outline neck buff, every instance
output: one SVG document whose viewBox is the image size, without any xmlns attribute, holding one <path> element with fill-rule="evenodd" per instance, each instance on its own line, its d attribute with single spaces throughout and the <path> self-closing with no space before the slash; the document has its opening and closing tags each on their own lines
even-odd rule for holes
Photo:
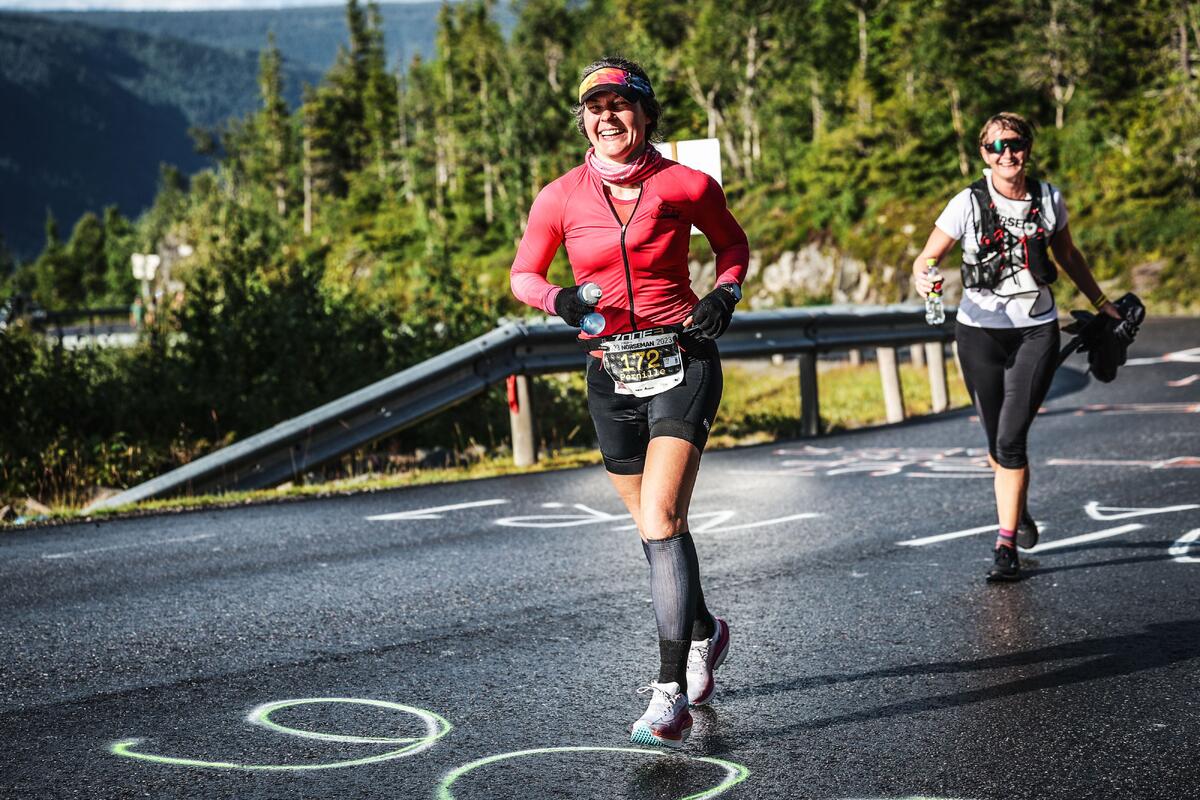
<svg viewBox="0 0 1200 800">
<path fill-rule="evenodd" d="M 663 157 L 657 149 L 647 143 L 642 154 L 633 161 L 623 164 L 617 164 L 600 159 L 595 154 L 594 148 L 589 148 L 585 157 L 585 162 L 590 173 L 610 184 L 627 185 L 641 183 L 653 174 L 658 169 Z"/>
</svg>

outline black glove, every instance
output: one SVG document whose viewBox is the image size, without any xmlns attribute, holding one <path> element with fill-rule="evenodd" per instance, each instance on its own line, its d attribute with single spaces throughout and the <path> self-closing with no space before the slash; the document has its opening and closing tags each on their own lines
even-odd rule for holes
<svg viewBox="0 0 1200 800">
<path fill-rule="evenodd" d="M 729 290 L 718 286 L 698 302 L 692 312 L 693 326 L 687 330 L 701 339 L 715 340 L 723 334 L 729 325 L 737 300 Z"/>
<path fill-rule="evenodd" d="M 569 286 L 560 290 L 554 299 L 554 305 L 555 313 L 569 325 L 579 327 L 584 317 L 596 309 L 584 303 L 578 298 L 578 286 Z"/>
</svg>

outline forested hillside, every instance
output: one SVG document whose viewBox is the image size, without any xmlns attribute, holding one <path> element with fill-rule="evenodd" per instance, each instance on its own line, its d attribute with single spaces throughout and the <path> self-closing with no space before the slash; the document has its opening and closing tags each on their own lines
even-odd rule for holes
<svg viewBox="0 0 1200 800">
<path fill-rule="evenodd" d="M 274 35 L 277 45 L 290 62 L 322 72 L 333 65 L 339 45 L 344 42 L 346 33 L 344 7 L 331 2 L 328 7 L 299 7 L 284 9 L 263 9 L 175 12 L 160 11 L 128 12 L 102 11 L 76 12 L 43 12 L 42 16 L 66 22 L 79 22 L 94 26 L 130 30 L 189 41 L 221 49 L 256 52 L 262 48 L 269 32 Z M 385 2 L 380 7 L 389 64 L 401 67 L 416 55 L 427 59 L 433 55 L 440 2 L 398 3 Z M 511 13 L 506 7 L 495 9 L 502 23 L 511 27 Z"/>
<path fill-rule="evenodd" d="M 138 352 L 66 357 L 11 333 L 0 339 L 0 372 L 23 380 L 0 387 L 0 403 L 20 410 L 21 440 L 0 453 L 9 491 L 59 491 L 91 481 L 127 482 L 293 415 L 480 333 L 505 314 L 525 313 L 508 294 L 507 271 L 530 204 L 541 186 L 580 162 L 587 143 L 574 132 L 571 111 L 580 68 L 601 54 L 619 52 L 642 60 L 655 81 L 668 138 L 720 138 L 726 190 L 756 254 L 748 291 L 752 303 L 823 301 L 838 289 L 838 270 L 829 285 L 767 293 L 761 276 L 801 251 L 857 268 L 863 298 L 894 301 L 908 296 L 907 269 L 943 204 L 979 172 L 976 133 L 983 119 L 1000 109 L 1022 112 L 1038 124 L 1033 169 L 1065 190 L 1073 234 L 1112 296 L 1134 285 L 1158 308 L 1195 308 L 1200 294 L 1200 1 L 1023 0 L 985 5 L 964 0 L 812 0 L 803 4 L 738 0 L 524 0 L 506 40 L 487 1 L 442 8 L 434 59 L 414 61 L 402 76 L 388 70 L 381 14 L 352 0 L 347 4 L 348 46 L 299 108 L 284 102 L 279 52 L 267 51 L 260 62 L 260 108 L 223 132 L 221 162 L 187 181 L 169 180 L 150 212 L 129 230 L 115 233 L 94 216 L 66 242 L 57 239 L 15 280 L 52 306 L 76 290 L 71 276 L 125 269 L 133 242 L 168 253 L 184 242 L 195 250 L 176 268 L 187 294 Z M 502 404 L 479 404 L 403 439 L 494 442 L 505 427 Z M 28 410 L 20 398 L 66 392 L 56 407 Z M 153 411 L 96 416 L 104 404 Z M 697 236 L 693 256 L 703 262 L 709 250 Z M 1058 282 L 1068 306 L 1073 298 L 1066 280 Z M 550 277 L 570 281 L 561 262 Z"/>
<path fill-rule="evenodd" d="M 265 37 L 250 51 L 234 52 L 163 37 L 70 22 L 52 21 L 29 15 L 0 13 L 0 104 L 4 121 L 0 126 L 0 233 L 14 252 L 32 258 L 44 243 L 43 229 L 48 209 L 62 220 L 73 221 L 87 211 L 116 205 L 128 214 L 140 213 L 154 199 L 161 163 L 173 164 L 189 174 L 213 163 L 198 153 L 187 129 L 194 126 L 212 127 L 253 110 L 257 102 L 257 52 L 265 43 Z M 302 81 L 317 83 L 320 72 L 286 67 L 286 93 L 293 102 L 299 100 Z"/>
</svg>

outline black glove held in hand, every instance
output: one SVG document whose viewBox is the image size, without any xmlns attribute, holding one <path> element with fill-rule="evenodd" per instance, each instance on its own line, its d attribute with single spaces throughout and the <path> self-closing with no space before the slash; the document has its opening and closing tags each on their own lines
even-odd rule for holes
<svg viewBox="0 0 1200 800">
<path fill-rule="evenodd" d="M 699 301 L 692 312 L 693 320 L 693 327 L 688 330 L 701 338 L 714 340 L 722 335 L 728 327 L 737 301 L 729 290 L 719 287 L 712 291 Z"/>
<path fill-rule="evenodd" d="M 587 305 L 578 299 L 578 286 L 569 286 L 560 290 L 554 299 L 555 313 L 569 325 L 579 327 L 582 321 L 583 317 L 595 310 L 593 306 Z"/>
</svg>

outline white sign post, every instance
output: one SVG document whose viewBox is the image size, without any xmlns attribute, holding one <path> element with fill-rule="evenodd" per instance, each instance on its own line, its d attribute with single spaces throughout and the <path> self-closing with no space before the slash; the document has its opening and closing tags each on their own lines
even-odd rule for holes
<svg viewBox="0 0 1200 800">
<path fill-rule="evenodd" d="M 662 155 L 684 165 L 705 173 L 714 179 L 718 184 L 722 184 L 722 172 L 720 154 L 720 141 L 715 138 L 662 142 L 654 145 Z M 691 235 L 697 235 L 702 233 L 693 225 Z"/>
<path fill-rule="evenodd" d="M 132 253 L 131 258 L 133 277 L 142 282 L 142 296 L 148 300 L 150 296 L 149 285 L 154 278 L 161 261 L 160 255 L 155 254 Z"/>
</svg>

